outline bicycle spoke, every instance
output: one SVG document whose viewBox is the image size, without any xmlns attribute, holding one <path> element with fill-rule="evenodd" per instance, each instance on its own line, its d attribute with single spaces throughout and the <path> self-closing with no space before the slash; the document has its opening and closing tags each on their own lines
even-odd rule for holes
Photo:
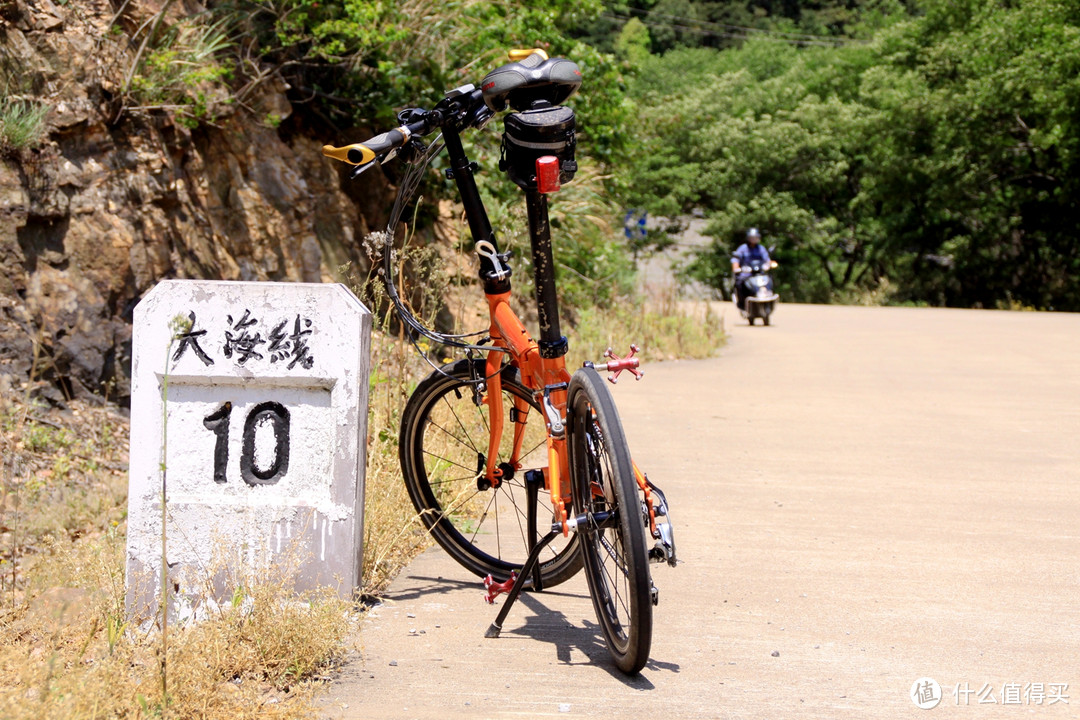
<svg viewBox="0 0 1080 720">
<path fill-rule="evenodd" d="M 601 562 L 599 569 L 606 579 L 602 584 L 600 589 L 603 594 L 605 609 L 608 619 L 617 629 L 621 624 L 620 617 L 617 606 L 618 593 L 607 570 L 605 565 Z M 615 588 L 615 593 L 613 599 L 612 592 Z"/>
<path fill-rule="evenodd" d="M 522 524 L 522 517 L 528 518 L 521 510 L 517 503 L 514 500 L 513 496 L 509 491 L 505 490 L 505 485 L 500 485 L 499 491 L 500 490 L 504 492 L 515 511 L 515 519 L 519 528 L 520 535 L 523 543 L 526 547 L 528 543 L 526 530 Z"/>
<path fill-rule="evenodd" d="M 470 384 L 484 361 L 459 361 L 450 368 L 430 375 L 418 387 L 403 416 L 401 438 L 402 468 L 412 501 L 431 535 L 456 561 L 482 577 L 489 573 L 504 580 L 511 570 L 524 564 L 530 544 L 527 507 L 528 485 L 524 480 L 525 468 L 514 467 L 513 476 L 486 491 L 477 487 L 487 463 L 507 462 L 512 452 L 511 432 L 505 431 L 493 453 L 490 447 L 490 410 L 474 405 L 475 394 Z M 530 390 L 522 384 L 515 373 L 504 373 L 501 397 L 506 405 L 529 404 L 528 422 L 505 426 L 517 432 L 533 469 L 546 465 L 544 417 L 536 406 Z M 541 571 L 545 586 L 553 586 L 570 578 L 581 567 L 577 536 L 555 540 L 544 551 Z M 549 494 L 542 489 L 540 502 L 550 502 Z"/>
<path fill-rule="evenodd" d="M 519 457 L 519 462 L 523 458 L 529 457 L 533 453 L 546 444 L 547 440 L 544 438 L 539 441 L 539 442 L 526 452 L 521 453 Z"/>
<path fill-rule="evenodd" d="M 472 535 L 469 539 L 470 543 L 475 543 L 476 536 L 479 532 L 480 527 L 481 527 L 486 519 L 492 504 L 496 498 L 496 494 L 492 493 L 488 503 L 478 521 L 475 529 Z M 480 492 L 479 491 L 469 498 L 470 499 Z"/>
<path fill-rule="evenodd" d="M 428 418 L 428 425 L 433 426 L 451 438 L 458 444 L 469 448 L 475 452 L 476 449 L 474 444 L 469 437 L 464 440 L 448 430 L 438 423 Z M 467 430 L 465 435 L 468 435 Z"/>
<path fill-rule="evenodd" d="M 609 556 L 614 562 L 616 567 L 625 574 L 628 572 L 625 563 L 620 562 L 618 551 L 614 548 L 611 545 L 607 538 L 600 534 L 600 538 L 599 542 L 603 545 Z"/>
<path fill-rule="evenodd" d="M 592 514 L 611 513 L 602 528 L 594 526 L 580 535 L 587 578 L 600 627 L 618 667 L 627 672 L 638 672 L 647 661 L 651 636 L 651 613 L 648 560 L 644 552 L 644 526 L 634 509 L 637 496 L 633 465 L 610 393 L 596 371 L 583 370 L 572 377 L 568 392 L 568 408 L 575 420 L 584 419 L 580 426 L 571 425 L 571 473 L 575 499 L 583 508 L 577 511 Z"/>
<path fill-rule="evenodd" d="M 469 433 L 459 416 L 457 412 L 444 395 L 442 399 L 444 403 L 453 415 L 455 419 L 465 434 L 469 436 Z M 476 453 L 481 454 L 474 444 L 471 441 L 471 437 L 469 437 L 469 444 Z M 483 417 L 483 413 L 481 411 L 481 417 Z"/>
<path fill-rule="evenodd" d="M 488 421 L 487 415 L 482 412 L 480 414 L 485 433 L 490 434 L 490 427 Z M 504 400 L 504 406 L 505 404 L 505 398 Z"/>
<path fill-rule="evenodd" d="M 431 481 L 429 478 L 429 485 L 433 487 L 453 483 L 458 483 L 464 481 L 475 481 L 476 479 L 475 474 L 467 476 L 436 481 Z"/>
<path fill-rule="evenodd" d="M 526 511 L 523 511 L 518 503 L 514 501 L 512 496 L 510 496 L 510 500 L 515 509 L 518 516 L 518 522 L 520 523 L 521 518 L 525 518 L 527 522 L 527 516 Z"/>
<path fill-rule="evenodd" d="M 422 453 L 436 460 L 448 463 L 461 468 L 471 473 L 471 477 L 475 479 L 477 473 L 474 468 L 470 468 L 448 458 L 433 453 L 426 450 Z"/>
<path fill-rule="evenodd" d="M 610 607 L 610 618 L 617 624 L 621 624 L 623 617 L 630 618 L 630 611 L 625 601 L 619 591 L 619 586 L 610 577 L 610 575 L 605 568 L 603 571 L 611 587 L 607 593 Z M 621 606 L 623 613 L 618 612 Z"/>
</svg>

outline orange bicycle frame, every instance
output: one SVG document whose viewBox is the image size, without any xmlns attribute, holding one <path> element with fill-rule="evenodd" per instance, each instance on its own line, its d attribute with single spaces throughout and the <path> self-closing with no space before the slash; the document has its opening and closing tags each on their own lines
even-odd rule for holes
<svg viewBox="0 0 1080 720">
<path fill-rule="evenodd" d="M 511 364 L 520 370 L 524 384 L 530 389 L 545 415 L 553 410 L 557 417 L 546 417 L 548 466 L 544 474 L 545 486 L 551 495 L 557 522 L 563 525 L 564 534 L 568 533 L 566 507 L 571 501 L 565 431 L 566 387 L 570 379 L 564 357 L 546 358 L 541 356 L 538 346 L 509 305 L 510 292 L 487 295 L 491 322 L 490 333 L 494 347 L 505 348 L 511 358 Z M 485 371 L 487 382 L 486 403 L 489 409 L 490 434 L 485 476 L 494 488 L 500 482 L 502 473 L 496 464 L 505 424 L 500 372 L 504 353 L 498 349 L 488 353 Z M 513 448 L 509 463 L 519 470 L 526 414 L 532 409 L 525 401 L 515 399 L 516 421 L 514 429 Z"/>
</svg>

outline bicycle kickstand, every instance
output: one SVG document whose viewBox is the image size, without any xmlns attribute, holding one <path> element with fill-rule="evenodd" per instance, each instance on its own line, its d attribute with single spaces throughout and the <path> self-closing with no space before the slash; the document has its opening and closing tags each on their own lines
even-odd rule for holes
<svg viewBox="0 0 1080 720">
<path fill-rule="evenodd" d="M 498 638 L 505 620 L 511 608 L 517 599 L 525 583 L 525 579 L 529 577 L 537 566 L 541 552 L 557 537 L 561 534 L 561 529 L 554 529 L 541 539 L 533 548 L 510 590 L 505 602 L 496 619 L 485 633 L 485 638 Z"/>
</svg>

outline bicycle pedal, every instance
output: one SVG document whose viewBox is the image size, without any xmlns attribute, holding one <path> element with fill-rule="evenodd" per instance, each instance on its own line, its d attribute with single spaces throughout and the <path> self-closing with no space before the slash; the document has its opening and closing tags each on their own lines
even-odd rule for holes
<svg viewBox="0 0 1080 720">
<path fill-rule="evenodd" d="M 641 349 L 636 345 L 631 343 L 629 353 L 626 357 L 617 356 L 610 347 L 602 355 L 610 360 L 605 363 L 596 363 L 586 362 L 584 366 L 593 368 L 598 372 L 610 372 L 607 379 L 611 384 L 616 384 L 619 376 L 623 371 L 628 371 L 638 380 L 642 380 L 643 372 L 638 370 L 640 363 L 639 359 L 633 356 Z"/>
<path fill-rule="evenodd" d="M 501 583 L 497 583 L 490 574 L 486 576 L 483 582 L 484 586 L 487 591 L 485 598 L 486 603 L 493 605 L 496 597 L 503 593 L 508 593 L 513 589 L 514 585 L 518 578 L 517 571 L 511 571 L 509 579 Z"/>
<path fill-rule="evenodd" d="M 651 596 L 652 606 L 658 606 L 659 600 L 659 594 L 658 589 L 655 585 L 651 585 Z"/>
</svg>

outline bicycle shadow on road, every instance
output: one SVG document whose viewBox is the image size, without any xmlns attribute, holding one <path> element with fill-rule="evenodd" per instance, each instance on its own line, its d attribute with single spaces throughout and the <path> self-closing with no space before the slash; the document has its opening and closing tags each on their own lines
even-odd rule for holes
<svg viewBox="0 0 1080 720">
<path fill-rule="evenodd" d="M 385 593 L 378 598 L 396 603 L 419 599 L 429 596 L 445 595 L 455 592 L 473 592 L 482 597 L 486 592 L 480 579 L 459 580 L 420 575 L 410 575 L 403 578 L 410 583 L 410 587 Z M 548 597 L 567 597 L 578 598 L 587 597 L 576 593 L 548 590 L 544 590 L 542 595 Z M 527 589 L 521 595 L 522 600 L 527 597 L 535 597 L 537 594 Z M 497 613 L 497 609 L 492 614 L 492 620 Z"/>
<path fill-rule="evenodd" d="M 597 622 L 583 620 L 584 628 L 574 625 L 563 612 L 549 608 L 542 600 L 542 596 L 554 596 L 560 593 L 545 592 L 541 595 L 533 593 L 522 593 L 518 601 L 531 611 L 532 615 L 525 617 L 525 625 L 503 630 L 503 636 L 518 636 L 555 645 L 557 661 L 565 665 L 577 665 L 588 664 L 603 668 L 614 678 L 630 688 L 641 690 L 655 690 L 655 685 L 644 675 L 628 676 L 614 666 Z M 681 668 L 678 664 L 649 659 L 646 670 L 679 673 Z M 587 657 L 587 661 L 574 661 L 571 652 L 576 649 Z"/>
<path fill-rule="evenodd" d="M 479 593 L 483 593 L 482 584 L 478 581 L 466 581 L 450 579 L 443 577 L 436 577 L 416 575 L 409 575 L 403 579 L 409 582 L 409 587 L 398 590 L 389 591 L 379 596 L 379 599 L 399 603 L 419 599 L 430 596 L 446 595 L 451 593 L 475 590 Z"/>
</svg>

